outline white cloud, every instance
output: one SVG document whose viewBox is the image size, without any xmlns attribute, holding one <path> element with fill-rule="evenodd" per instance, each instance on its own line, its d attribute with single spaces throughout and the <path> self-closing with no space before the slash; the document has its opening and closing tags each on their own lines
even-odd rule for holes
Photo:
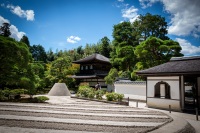
<svg viewBox="0 0 200 133">
<path fill-rule="evenodd" d="M 151 7 L 155 2 L 158 2 L 162 0 L 139 0 L 140 4 L 142 7 L 143 8 Z"/>
<path fill-rule="evenodd" d="M 179 36 L 184 36 L 191 35 L 195 37 L 200 37 L 200 0 L 177 0 L 139 0 L 143 8 L 148 8 L 146 7 L 152 6 L 153 3 L 158 2 L 162 2 L 164 6 L 164 10 L 171 14 L 172 15 L 171 18 L 170 24 L 168 29 L 168 33 L 171 34 Z"/>
<path fill-rule="evenodd" d="M 129 4 L 125 3 L 124 0 L 118 0 L 118 5 L 117 3 L 116 7 L 121 8 L 122 17 L 123 17 L 126 22 L 127 18 L 131 23 L 135 21 L 138 17 L 139 16 L 137 12 L 138 12 L 138 9 L 133 6 L 130 7 Z M 125 21 L 122 21 L 119 23 L 123 22 Z"/>
<path fill-rule="evenodd" d="M 179 42 L 179 43 L 182 48 L 181 54 L 182 53 L 185 55 L 196 55 L 200 54 L 200 46 L 198 47 L 191 44 L 191 43 L 184 39 L 178 38 L 174 39 L 178 42 Z"/>
<path fill-rule="evenodd" d="M 181 0 L 172 1 L 170 0 L 163 0 L 163 2 L 165 6 L 165 10 L 172 14 L 172 17 L 168 31 L 169 31 L 169 34 L 180 35 L 178 36 L 184 35 L 184 36 L 192 34 L 194 37 L 200 37 L 199 32 L 200 34 L 200 1 L 198 0 L 184 0 L 184 2 Z"/>
<path fill-rule="evenodd" d="M 24 35 L 26 34 L 23 32 L 18 31 L 18 28 L 16 26 L 12 25 L 10 27 L 11 34 L 10 37 L 14 38 L 19 41 L 23 36 Z"/>
<path fill-rule="evenodd" d="M 138 9 L 133 6 L 132 6 L 129 8 L 122 9 L 122 17 L 125 18 L 129 19 L 129 20 L 131 23 L 135 21 L 138 17 L 139 16 L 137 12 L 138 12 Z"/>
<path fill-rule="evenodd" d="M 67 37 L 67 42 L 72 43 L 72 44 L 76 43 L 81 40 L 81 38 L 77 36 L 69 36 L 71 37 Z"/>
<path fill-rule="evenodd" d="M 29 21 L 33 21 L 34 19 L 34 15 L 35 15 L 33 10 L 22 10 L 21 7 L 17 6 L 9 5 L 5 6 L 12 11 L 11 12 L 15 14 L 20 17 L 25 18 Z"/>
<path fill-rule="evenodd" d="M 15 26 L 13 25 L 11 25 L 10 28 L 11 35 L 9 36 L 19 41 L 22 37 L 24 34 L 25 36 L 25 33 L 17 30 L 19 29 Z M 1 16 L 0 17 L 0 25 L 2 25 L 4 23 L 10 23 L 9 20 L 6 19 Z"/>
<path fill-rule="evenodd" d="M 26 15 L 27 19 L 28 20 L 33 21 L 34 19 L 34 11 L 32 10 L 26 10 L 27 17 Z"/>
<path fill-rule="evenodd" d="M 4 23 L 10 23 L 9 20 L 6 19 L 1 16 L 0 17 L 0 25 L 2 25 Z"/>
</svg>

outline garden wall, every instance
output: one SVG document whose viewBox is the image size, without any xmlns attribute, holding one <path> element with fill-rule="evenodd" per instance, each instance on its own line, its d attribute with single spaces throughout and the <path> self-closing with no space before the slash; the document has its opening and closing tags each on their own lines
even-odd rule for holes
<svg viewBox="0 0 200 133">
<path fill-rule="evenodd" d="M 125 98 L 129 98 L 128 97 L 131 99 L 146 100 L 146 82 L 144 81 L 133 81 L 125 80 L 121 80 L 114 83 L 114 92 L 122 94 L 124 94 Z"/>
</svg>

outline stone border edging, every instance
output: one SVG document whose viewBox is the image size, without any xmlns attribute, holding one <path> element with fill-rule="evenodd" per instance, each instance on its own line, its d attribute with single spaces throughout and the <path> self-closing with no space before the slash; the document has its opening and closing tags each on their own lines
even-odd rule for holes
<svg viewBox="0 0 200 133">
<path fill-rule="evenodd" d="M 83 100 L 87 100 L 99 102 L 108 103 L 113 104 L 124 105 L 129 106 L 127 101 L 118 102 L 110 101 L 100 100 L 96 99 L 92 99 L 81 97 L 71 96 L 71 98 L 82 99 Z"/>
<path fill-rule="evenodd" d="M 149 133 L 162 133 L 160 132 L 169 133 L 184 133 L 186 132 L 191 133 L 195 133 L 195 129 L 185 120 L 182 118 L 176 116 L 172 114 L 167 114 L 163 112 L 163 113 L 167 115 L 173 119 L 171 122 L 167 123 L 164 124 L 159 127 L 158 125 L 157 129 L 155 129 Z"/>
</svg>

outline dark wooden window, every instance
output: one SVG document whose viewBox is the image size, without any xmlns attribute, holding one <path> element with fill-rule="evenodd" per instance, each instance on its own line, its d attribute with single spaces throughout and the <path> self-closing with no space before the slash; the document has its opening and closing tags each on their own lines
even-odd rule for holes
<svg viewBox="0 0 200 133">
<path fill-rule="evenodd" d="M 169 99 L 171 98 L 170 91 L 170 85 L 168 83 L 161 81 L 162 82 L 158 82 L 154 87 L 154 97 L 160 98 L 164 98 Z"/>
</svg>

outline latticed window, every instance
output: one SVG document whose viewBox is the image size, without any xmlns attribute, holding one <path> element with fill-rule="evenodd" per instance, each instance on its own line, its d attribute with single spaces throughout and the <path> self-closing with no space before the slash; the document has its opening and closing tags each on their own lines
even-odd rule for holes
<svg viewBox="0 0 200 133">
<path fill-rule="evenodd" d="M 94 66 L 90 65 L 90 69 L 93 69 L 93 67 Z"/>
<path fill-rule="evenodd" d="M 154 97 L 160 98 L 164 98 L 169 99 L 171 98 L 170 93 L 170 85 L 167 83 L 162 81 L 160 82 L 159 82 L 155 85 L 154 90 L 155 90 L 154 95 Z"/>
</svg>

